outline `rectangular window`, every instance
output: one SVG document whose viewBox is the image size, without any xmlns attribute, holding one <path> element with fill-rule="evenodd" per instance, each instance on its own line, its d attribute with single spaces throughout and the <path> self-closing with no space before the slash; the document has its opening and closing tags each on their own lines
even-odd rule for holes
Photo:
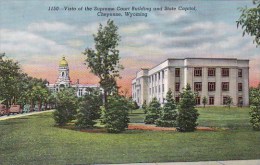
<svg viewBox="0 0 260 165">
<path fill-rule="evenodd" d="M 221 72 L 223 77 L 228 77 L 229 75 L 229 68 L 222 68 L 222 72 Z"/>
<path fill-rule="evenodd" d="M 243 97 L 239 96 L 241 97 L 238 97 L 238 106 L 241 106 L 242 108 L 243 104 Z"/>
<path fill-rule="evenodd" d="M 208 76 L 215 76 L 215 70 L 217 69 L 213 68 L 208 68 Z"/>
<path fill-rule="evenodd" d="M 198 77 L 202 76 L 202 68 L 200 67 L 195 67 L 194 70 L 194 76 L 198 76 Z"/>
<path fill-rule="evenodd" d="M 222 91 L 229 91 L 229 82 L 222 82 Z"/>
<path fill-rule="evenodd" d="M 160 72 L 158 72 L 158 80 L 160 80 Z"/>
<path fill-rule="evenodd" d="M 209 105 L 214 105 L 214 97 L 209 97 Z"/>
<path fill-rule="evenodd" d="M 155 83 L 157 80 L 157 74 L 153 75 L 155 76 Z"/>
<path fill-rule="evenodd" d="M 196 105 L 200 105 L 200 97 L 196 97 Z"/>
<path fill-rule="evenodd" d="M 242 91 L 243 89 L 242 83 L 238 83 L 238 91 Z"/>
<path fill-rule="evenodd" d="M 152 89 L 152 94 L 154 94 L 154 86 Z"/>
<path fill-rule="evenodd" d="M 224 96 L 223 99 L 223 105 L 226 105 L 227 103 L 228 97 Z"/>
<path fill-rule="evenodd" d="M 178 103 L 179 103 L 180 99 L 179 97 L 175 97 L 175 102 Z"/>
<path fill-rule="evenodd" d="M 194 85 L 194 91 L 202 91 L 202 83 L 200 82 L 195 82 Z"/>
<path fill-rule="evenodd" d="M 242 69 L 238 69 L 238 77 L 242 77 L 243 73 Z"/>
<path fill-rule="evenodd" d="M 162 79 L 164 79 L 164 71 L 162 71 Z"/>
<path fill-rule="evenodd" d="M 180 77 L 180 68 L 175 68 L 175 77 Z"/>
<path fill-rule="evenodd" d="M 208 91 L 215 91 L 215 82 L 208 82 Z"/>
<path fill-rule="evenodd" d="M 155 93 L 157 93 L 157 86 L 155 86 Z"/>
<path fill-rule="evenodd" d="M 178 83 L 175 83 L 175 91 L 179 91 L 180 87 L 180 83 L 176 82 Z"/>
<path fill-rule="evenodd" d="M 162 84 L 162 92 L 164 92 L 164 84 Z"/>
</svg>

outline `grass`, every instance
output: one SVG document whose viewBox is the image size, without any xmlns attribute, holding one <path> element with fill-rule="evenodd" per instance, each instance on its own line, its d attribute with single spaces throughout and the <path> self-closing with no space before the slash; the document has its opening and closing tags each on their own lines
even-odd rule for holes
<svg viewBox="0 0 260 165">
<path fill-rule="evenodd" d="M 194 161 L 244 159 L 260 159 L 260 133 L 252 130 L 248 122 L 248 108 L 241 109 L 233 108 L 229 110 L 221 108 L 199 108 L 200 117 L 199 120 L 201 126 L 224 127 L 231 128 L 228 130 L 221 130 L 213 132 L 208 132 L 198 131 L 189 133 L 146 131 L 127 131 L 121 134 L 95 133 L 89 133 L 76 131 L 54 127 L 54 122 L 51 113 L 46 113 L 2 121 L 0 121 L 0 164 L 72 164 L 105 163 L 121 163 L 154 162 Z M 138 110 L 131 114 L 131 122 L 139 122 L 144 115 Z"/>
</svg>

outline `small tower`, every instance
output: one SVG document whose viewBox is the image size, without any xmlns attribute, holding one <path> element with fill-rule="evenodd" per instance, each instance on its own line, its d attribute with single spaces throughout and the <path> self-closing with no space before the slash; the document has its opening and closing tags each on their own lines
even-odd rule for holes
<svg viewBox="0 0 260 165">
<path fill-rule="evenodd" d="M 69 87 L 71 84 L 70 83 L 69 70 L 68 62 L 66 60 L 64 56 L 61 61 L 59 63 L 59 75 L 57 81 L 56 80 L 56 85 L 58 85 L 60 87 Z"/>
</svg>

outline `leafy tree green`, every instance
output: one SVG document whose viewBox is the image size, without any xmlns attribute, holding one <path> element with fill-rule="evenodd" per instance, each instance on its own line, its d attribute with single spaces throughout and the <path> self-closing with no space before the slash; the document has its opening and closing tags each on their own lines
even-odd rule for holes
<svg viewBox="0 0 260 165">
<path fill-rule="evenodd" d="M 205 109 L 205 107 L 206 103 L 207 105 L 208 100 L 206 96 L 204 96 L 202 100 L 202 102 Z"/>
<path fill-rule="evenodd" d="M 79 104 L 79 109 L 76 116 L 77 119 L 76 126 L 80 128 L 93 128 L 96 123 L 94 120 L 98 119 L 100 116 L 100 106 L 102 106 L 102 97 L 100 92 L 93 89 L 88 89 L 89 93 L 90 94 L 86 94 L 81 100 Z"/>
<path fill-rule="evenodd" d="M 147 104 L 145 99 L 142 105 L 142 110 L 143 108 L 145 115 L 147 112 Z"/>
<path fill-rule="evenodd" d="M 157 118 L 158 120 L 159 114 L 161 109 L 160 104 L 157 100 L 156 98 L 153 98 L 148 107 L 147 108 L 147 115 L 145 117 L 145 121 L 144 119 L 145 124 L 154 124 L 156 120 Z"/>
<path fill-rule="evenodd" d="M 171 89 L 168 90 L 166 97 L 166 102 L 162 109 L 158 119 L 157 118 L 156 123 L 155 121 L 156 126 L 167 127 L 174 127 L 176 126 L 177 112 L 175 101 L 174 101 Z"/>
<path fill-rule="evenodd" d="M 260 131 L 260 83 L 259 86 L 256 88 L 251 89 L 250 94 L 250 110 L 251 108 L 250 115 L 250 121 L 252 125 L 254 131 L 255 130 Z"/>
<path fill-rule="evenodd" d="M 73 89 L 69 88 L 66 88 L 57 93 L 57 105 L 56 109 L 53 114 L 54 119 L 56 124 L 60 126 L 62 126 L 74 119 L 78 108 L 78 100 Z"/>
<path fill-rule="evenodd" d="M 255 37 L 253 41 L 253 43 L 255 43 L 258 45 L 260 45 L 260 0 L 253 0 L 253 2 L 256 6 L 252 8 L 243 7 L 245 8 L 240 8 L 241 14 L 241 15 L 237 22 L 237 27 L 241 26 L 243 30 L 243 37 L 246 33 L 249 35 Z"/>
<path fill-rule="evenodd" d="M 177 125 L 177 130 L 181 132 L 190 132 L 195 131 L 197 125 L 198 125 L 197 121 L 199 114 L 197 110 L 198 109 L 195 109 L 196 104 L 195 97 L 196 99 L 196 94 L 190 90 L 192 89 L 188 83 L 186 87 L 183 92 L 183 93 L 180 94 L 180 100 L 178 108 Z"/>
<path fill-rule="evenodd" d="M 109 110 L 110 111 L 105 110 L 104 112 L 103 110 L 103 123 L 105 123 L 105 126 L 108 132 L 111 133 L 119 133 L 124 131 L 128 126 L 129 121 L 128 112 L 131 106 L 127 99 L 122 96 L 116 95 L 112 96 L 109 96 L 108 99 L 107 107 Z"/>
<path fill-rule="evenodd" d="M 17 91 L 19 91 L 19 82 L 20 84 L 19 78 L 21 73 L 22 73 L 18 62 L 16 62 L 13 60 L 6 57 L 5 58 L 5 54 L 1 54 L 0 57 L 0 89 L 1 97 L 0 99 L 4 99 L 6 100 L 5 103 L 7 107 L 12 104 L 16 102 L 17 96 Z"/>
<path fill-rule="evenodd" d="M 31 92 L 31 96 L 33 99 L 33 100 L 38 102 L 39 111 L 43 110 L 42 109 L 42 105 L 44 101 L 45 102 L 47 100 L 48 96 L 48 91 L 47 87 L 43 87 L 39 85 L 35 85 L 37 86 L 33 86 Z"/>
<path fill-rule="evenodd" d="M 82 53 L 87 56 L 86 62 L 92 73 L 99 77 L 100 81 L 99 82 L 104 91 L 104 103 L 105 109 L 107 109 L 106 105 L 107 101 L 107 95 L 112 93 L 115 90 L 117 90 L 116 78 L 120 77 L 119 74 L 119 70 L 124 68 L 119 63 L 119 51 L 117 48 L 118 44 L 119 46 L 120 37 L 118 33 L 118 28 L 114 23 L 114 21 L 110 20 L 108 20 L 106 26 L 104 27 L 100 24 L 98 31 L 96 35 L 94 35 L 95 46 L 95 50 L 90 48 L 87 49 Z"/>
</svg>

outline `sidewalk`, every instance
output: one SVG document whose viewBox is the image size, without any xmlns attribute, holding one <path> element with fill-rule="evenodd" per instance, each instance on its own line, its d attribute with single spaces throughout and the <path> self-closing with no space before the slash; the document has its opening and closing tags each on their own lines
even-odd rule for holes
<svg viewBox="0 0 260 165">
<path fill-rule="evenodd" d="M 39 114 L 47 112 L 51 112 L 54 110 L 45 110 L 47 111 L 33 112 L 25 113 L 21 114 L 17 114 L 8 116 L 7 115 L 3 116 L 0 117 L 0 121 L 9 119 L 16 118 L 20 117 L 33 115 L 38 114 Z"/>
<path fill-rule="evenodd" d="M 122 165 L 260 165 L 260 159 L 258 160 L 236 160 L 220 161 L 209 161 L 193 162 L 176 162 L 160 163 L 139 163 L 123 164 L 119 164 Z"/>
</svg>

